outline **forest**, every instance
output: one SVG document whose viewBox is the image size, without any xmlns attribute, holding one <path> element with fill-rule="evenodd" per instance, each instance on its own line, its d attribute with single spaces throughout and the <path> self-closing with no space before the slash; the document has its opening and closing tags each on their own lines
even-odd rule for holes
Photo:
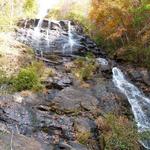
<svg viewBox="0 0 150 150">
<path fill-rule="evenodd" d="M 0 0 L 0 150 L 101 150 L 146 150 L 150 149 L 150 0 L 54 0 Z"/>
</svg>

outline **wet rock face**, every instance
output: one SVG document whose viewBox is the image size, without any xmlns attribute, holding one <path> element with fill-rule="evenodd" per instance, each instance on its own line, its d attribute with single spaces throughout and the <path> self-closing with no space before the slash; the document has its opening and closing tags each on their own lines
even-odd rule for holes
<svg viewBox="0 0 150 150">
<path fill-rule="evenodd" d="M 18 40 L 24 43 L 33 47 L 40 56 L 40 52 L 43 51 L 43 55 L 48 52 L 49 53 L 71 54 L 73 53 L 75 54 L 79 54 L 81 55 L 89 51 L 91 51 L 96 54 L 104 54 L 104 52 L 99 48 L 96 45 L 89 37 L 83 34 L 83 30 L 80 26 L 75 24 L 72 21 L 69 28 L 69 21 L 65 20 L 59 21 L 54 21 L 44 20 L 40 29 L 37 29 L 40 31 L 38 31 L 34 28 L 38 26 L 37 25 L 39 21 L 39 19 L 34 19 L 36 20 L 30 19 L 32 20 L 22 20 L 18 23 L 19 29 L 17 30 L 17 34 L 16 36 Z"/>
<path fill-rule="evenodd" d="M 65 88 L 71 86 L 73 81 L 72 80 L 69 76 L 65 75 L 67 76 L 63 75 L 65 76 L 59 77 L 48 78 L 45 82 L 47 88 L 49 88 L 60 89 L 60 90 Z"/>
</svg>

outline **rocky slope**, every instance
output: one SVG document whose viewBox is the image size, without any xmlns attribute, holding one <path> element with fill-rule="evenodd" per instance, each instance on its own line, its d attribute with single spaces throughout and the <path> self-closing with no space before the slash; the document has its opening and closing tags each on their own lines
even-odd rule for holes
<svg viewBox="0 0 150 150">
<path fill-rule="evenodd" d="M 96 120 L 99 116 L 103 116 L 107 113 L 114 113 L 120 115 L 125 115 L 132 119 L 132 113 L 130 109 L 130 106 L 125 96 L 117 90 L 112 81 L 112 66 L 117 65 L 114 61 L 107 59 L 109 64 L 101 63 L 97 58 L 97 70 L 92 78 L 83 82 L 79 81 L 71 72 L 73 61 L 88 51 L 92 51 L 97 57 L 104 56 L 105 58 L 104 52 L 96 46 L 94 42 L 87 37 L 81 34 L 78 34 L 83 37 L 80 39 L 84 44 L 80 47 L 75 47 L 75 53 L 63 56 L 62 51 L 62 46 L 60 49 L 60 38 L 62 35 L 53 43 L 55 46 L 52 54 L 50 48 L 52 45 L 50 44 L 43 53 L 42 60 L 46 63 L 47 67 L 52 67 L 55 71 L 55 76 L 49 77 L 43 81 L 46 87 L 46 91 L 39 93 L 34 93 L 27 91 L 25 91 L 8 95 L 0 95 L 0 149 L 4 150 L 11 147 L 17 150 L 27 149 L 30 150 L 81 150 L 103 150 L 105 144 L 101 135 L 102 134 L 97 125 Z M 127 76 L 144 90 L 149 95 L 150 88 L 149 87 L 150 80 L 148 71 L 143 69 L 135 69 L 132 67 L 122 66 L 123 69 Z M 55 35 L 58 30 L 67 40 L 68 36 L 66 23 L 61 21 L 58 23 L 52 23 L 51 30 Z M 19 41 L 22 34 L 27 37 L 24 33 L 35 26 L 37 20 L 28 20 L 24 26 L 24 21 L 19 25 L 26 28 L 18 31 L 19 37 Z M 35 46 L 32 42 L 32 38 L 29 34 L 28 38 L 23 39 L 23 42 L 26 42 L 38 51 L 39 47 L 33 47 Z M 48 27 L 48 22 L 45 21 L 43 25 L 43 29 Z M 76 30 L 82 33 L 81 29 L 76 27 Z M 42 58 L 36 52 L 38 59 Z M 53 56 L 57 56 L 54 60 Z M 79 55 L 72 55 L 77 54 Z"/>
</svg>

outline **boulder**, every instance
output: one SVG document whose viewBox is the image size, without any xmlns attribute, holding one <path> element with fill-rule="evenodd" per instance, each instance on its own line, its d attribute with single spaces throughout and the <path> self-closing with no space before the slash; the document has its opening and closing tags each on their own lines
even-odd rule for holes
<svg viewBox="0 0 150 150">
<path fill-rule="evenodd" d="M 116 88 L 111 80 L 107 80 L 103 78 L 98 77 L 94 79 L 95 83 L 92 88 L 93 95 L 98 99 L 100 106 L 100 110 L 105 113 L 109 113 L 116 112 L 118 113 L 125 112 L 123 113 L 127 112 L 122 110 L 124 110 L 124 106 L 128 106 L 126 109 L 127 110 L 129 109 L 129 103 L 127 99 L 124 95 L 120 93 L 118 89 Z"/>
<path fill-rule="evenodd" d="M 97 108 L 98 107 L 98 103 L 99 103 L 97 99 L 93 96 L 88 93 L 85 92 L 79 89 L 76 89 L 72 87 L 68 87 L 61 91 L 59 93 L 54 99 L 52 102 L 54 103 L 57 108 L 61 110 L 74 111 L 80 110 L 81 108 L 85 108 L 84 109 L 92 111 L 92 110 Z"/>
<path fill-rule="evenodd" d="M 83 117 L 79 117 L 75 119 L 75 130 L 78 130 L 76 131 L 82 133 L 89 132 L 90 133 L 96 130 L 96 127 L 95 122 L 88 118 Z"/>
<path fill-rule="evenodd" d="M 76 142 L 77 143 L 70 141 L 69 143 L 61 142 L 55 147 L 55 150 L 63 150 L 61 149 L 66 150 L 88 150 L 85 146 Z"/>
</svg>

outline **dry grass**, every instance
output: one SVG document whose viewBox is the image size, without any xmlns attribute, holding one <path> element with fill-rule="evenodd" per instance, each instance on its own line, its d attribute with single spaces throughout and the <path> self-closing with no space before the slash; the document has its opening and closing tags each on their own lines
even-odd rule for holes
<svg viewBox="0 0 150 150">
<path fill-rule="evenodd" d="M 110 130 L 110 127 L 107 122 L 106 119 L 100 116 L 101 117 L 98 117 L 95 121 L 96 124 L 99 129 L 103 131 L 107 131 L 106 132 Z"/>
<path fill-rule="evenodd" d="M 89 132 L 79 132 L 76 134 L 77 140 L 78 141 L 82 144 L 87 144 L 89 140 L 91 137 L 91 133 Z"/>
<path fill-rule="evenodd" d="M 16 74 L 17 74 L 21 67 L 27 63 L 32 59 L 32 54 L 31 56 L 30 51 L 28 47 L 21 43 L 15 40 L 14 37 L 13 33 L 0 33 L 0 56 L 1 54 L 0 61 L 0 69 L 6 72 L 6 75 L 9 76 Z"/>
<path fill-rule="evenodd" d="M 102 132 L 102 134 L 104 137 L 106 145 L 105 149 L 108 150 L 116 149 L 117 150 L 139 150 L 140 148 L 138 141 L 139 140 L 139 136 L 133 122 L 129 120 L 124 116 L 118 116 L 114 114 L 109 114 L 104 117 L 100 117 L 95 120 L 97 121 L 95 121 L 98 127 Z"/>
</svg>

